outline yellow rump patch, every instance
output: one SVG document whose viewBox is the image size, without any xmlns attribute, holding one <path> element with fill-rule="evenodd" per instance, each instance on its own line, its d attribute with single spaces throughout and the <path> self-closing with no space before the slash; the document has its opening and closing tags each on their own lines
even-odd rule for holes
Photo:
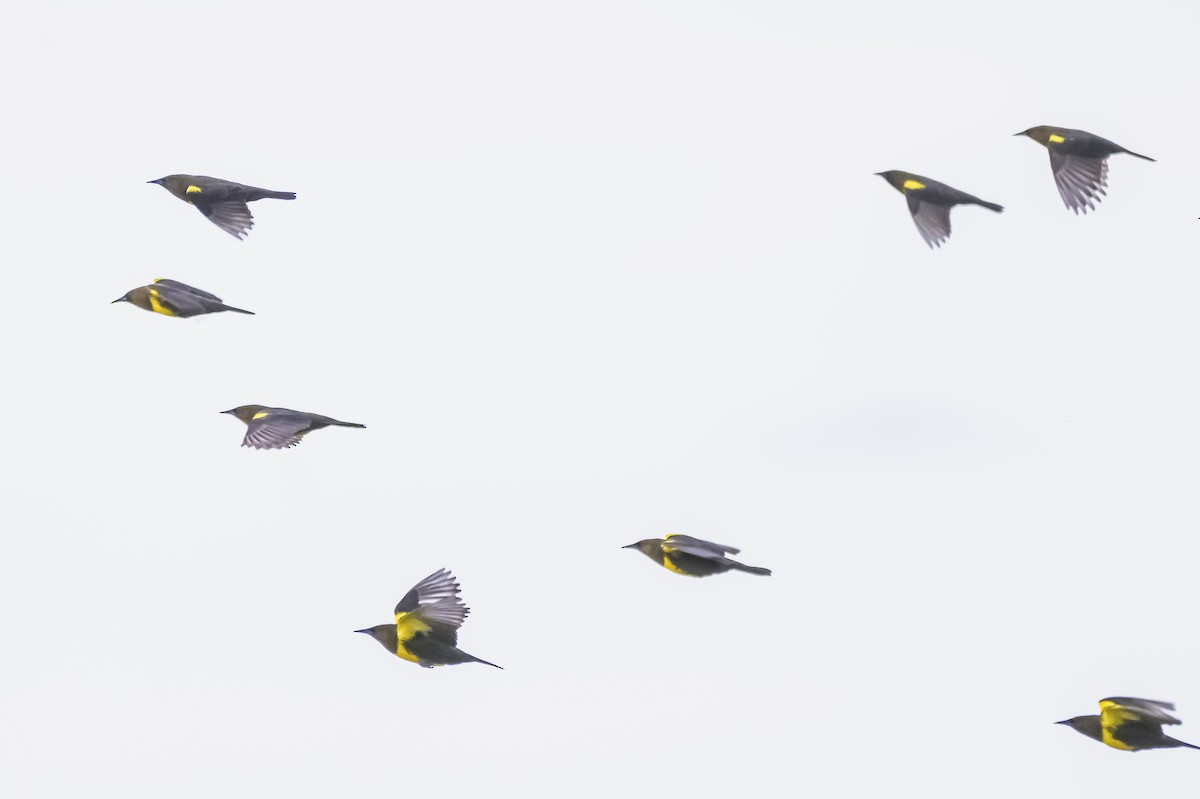
<svg viewBox="0 0 1200 799">
<path fill-rule="evenodd" d="M 157 313 L 169 316 L 174 316 L 174 312 L 168 308 L 159 301 L 159 291 L 152 289 L 149 292 L 149 298 L 151 306 L 151 310 Z"/>
<path fill-rule="evenodd" d="M 1051 134 L 1048 139 L 1049 143 L 1061 143 L 1065 142 L 1065 138 L 1056 134 Z"/>
<path fill-rule="evenodd" d="M 903 184 L 903 189 L 908 190 L 919 190 L 925 188 L 924 184 L 912 179 L 907 179 Z"/>
<path fill-rule="evenodd" d="M 194 193 L 202 193 L 202 189 L 194 185 L 189 185 L 186 189 L 185 193 L 189 194 Z"/>
<path fill-rule="evenodd" d="M 269 413 L 265 411 L 261 411 L 252 416 L 252 421 L 267 417 Z"/>
</svg>

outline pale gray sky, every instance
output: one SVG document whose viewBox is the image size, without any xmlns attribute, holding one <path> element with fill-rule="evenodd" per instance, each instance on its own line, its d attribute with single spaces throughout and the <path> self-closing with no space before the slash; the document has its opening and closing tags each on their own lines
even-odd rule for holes
<svg viewBox="0 0 1200 799">
<path fill-rule="evenodd" d="M 1197 268 L 1197 16 L 1187 4 L 650 2 L 224 3 L 200 4 L 27 3 L 9 10 L 0 37 L 6 105 L 3 262 L 7 264 L 4 558 L 0 558 L 0 623 L 6 643 L 0 690 L 0 783 L 12 796 L 196 797 L 454 793 L 522 796 L 805 795 L 840 798 L 1182 795 L 1195 784 L 1197 752 L 1118 753 L 1050 722 L 1091 711 L 1106 694 L 1177 700 L 1184 739 L 1200 743 L 1200 646 L 1196 634 Z M 408 587 L 443 565 L 459 576 L 472 614 L 459 636 L 464 650 L 507 667 L 415 668 L 351 630 L 385 621 Z M 1109 199 L 1085 218 L 1062 207 L 1043 147 L 1010 135 L 1038 123 L 1085 128 L 1160 161 L 1112 158 Z M 298 201 L 255 203 L 256 229 L 240 244 L 148 180 L 181 171 L 299 192 Z M 672 531 L 734 544 L 775 576 L 682 580 L 619 546 Z M 872 172 L 913 170 L 1007 207 L 1005 214 L 956 208 L 953 238 L 936 253 L 924 246 L 899 195 Z M 282 405 L 367 424 L 368 430 L 321 430 L 288 452 L 242 450 L 243 425 L 217 412 L 244 403 Z M 158 276 L 189 282 L 259 315 L 169 319 L 109 301 Z"/>
</svg>

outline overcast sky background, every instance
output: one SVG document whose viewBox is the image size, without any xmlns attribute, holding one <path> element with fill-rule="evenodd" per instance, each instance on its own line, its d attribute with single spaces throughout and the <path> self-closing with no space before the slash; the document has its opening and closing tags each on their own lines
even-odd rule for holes
<svg viewBox="0 0 1200 799">
<path fill-rule="evenodd" d="M 9 9 L 0 37 L 6 115 L 3 214 L 6 536 L 0 567 L 0 781 L 21 796 L 106 795 L 129 797 L 424 795 L 766 795 L 971 797 L 1180 795 L 1196 785 L 1197 752 L 1120 753 L 1053 724 L 1118 693 L 1179 702 L 1182 739 L 1200 742 L 1200 639 L 1197 635 L 1198 236 L 1197 10 L 1188 4 L 964 3 L 457 2 L 26 4 Z M 472 614 L 459 635 L 463 649 L 506 667 L 416 668 L 350 631 L 386 621 L 408 587 L 443 565 L 459 576 Z M 1079 218 L 1060 203 L 1043 147 L 1011 134 L 1039 123 L 1084 128 L 1160 161 L 1112 158 L 1109 199 Z M 239 243 L 149 180 L 180 171 L 298 192 L 298 201 L 254 203 L 255 229 Z M 736 545 L 775 575 L 682 580 L 620 545 L 675 531 Z M 901 196 L 872 172 L 913 170 L 1007 207 L 1003 215 L 961 206 L 942 250 L 924 246 Z M 368 425 L 315 432 L 293 451 L 240 449 L 244 426 L 219 411 L 246 403 L 282 405 Z M 110 301 L 158 276 L 183 280 L 258 313 L 173 320 Z"/>
</svg>

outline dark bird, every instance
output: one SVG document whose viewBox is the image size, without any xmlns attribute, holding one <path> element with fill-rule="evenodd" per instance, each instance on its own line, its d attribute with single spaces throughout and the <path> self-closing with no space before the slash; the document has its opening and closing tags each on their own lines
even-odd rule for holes
<svg viewBox="0 0 1200 799">
<path fill-rule="evenodd" d="M 951 234 L 949 215 L 951 207 L 960 204 L 975 204 L 999 213 L 1004 210 L 1002 206 L 988 202 L 934 180 L 910 173 L 892 170 L 877 174 L 906 196 L 910 212 L 921 236 L 930 248 L 939 247 Z"/>
<path fill-rule="evenodd" d="M 1126 697 L 1103 698 L 1099 703 L 1100 715 L 1079 716 L 1055 723 L 1066 725 L 1087 736 L 1114 748 L 1127 751 L 1138 751 L 1146 749 L 1186 747 L 1196 749 L 1200 747 L 1171 738 L 1162 732 L 1162 725 L 1177 725 L 1182 723 L 1168 712 L 1175 709 L 1174 703 Z"/>
<path fill-rule="evenodd" d="M 390 652 L 401 658 L 427 668 L 437 666 L 476 662 L 499 668 L 503 668 L 457 649 L 457 632 L 470 611 L 459 598 L 460 587 L 453 575 L 446 569 L 440 569 L 413 587 L 396 606 L 394 622 L 354 631 L 370 635 Z"/>
<path fill-rule="evenodd" d="M 764 576 L 771 576 L 771 569 L 749 566 L 728 558 L 728 554 L 736 555 L 741 550 L 680 534 L 671 534 L 662 539 L 645 539 L 622 548 L 637 549 L 657 563 L 677 574 L 696 577 L 704 577 L 733 570 L 737 570 Z"/>
<path fill-rule="evenodd" d="M 176 174 L 147 182 L 161 185 L 176 197 L 194 206 L 216 225 L 240 240 L 253 226 L 253 219 L 246 203 L 266 198 L 292 200 L 296 198 L 295 192 L 267 190 L 212 177 Z"/>
<path fill-rule="evenodd" d="M 1113 142 L 1085 131 L 1047 126 L 1037 126 L 1013 135 L 1027 136 L 1047 148 L 1054 178 L 1064 204 L 1077 214 L 1093 210 L 1106 193 L 1108 170 L 1107 158 L 1112 154 L 1125 153 L 1147 161 L 1156 160 L 1131 151 Z"/>
<path fill-rule="evenodd" d="M 249 426 L 241 446 L 262 449 L 290 448 L 298 444 L 303 436 L 312 431 L 330 426 L 365 428 L 363 424 L 340 421 L 326 416 L 283 408 L 275 408 L 258 405 L 246 405 L 220 412 L 234 415 Z"/>
<path fill-rule="evenodd" d="M 112 303 L 128 302 L 140 308 L 164 315 L 184 318 L 216 312 L 227 311 L 253 315 L 253 312 L 227 305 L 215 295 L 171 279 L 157 279 L 151 284 L 133 289 Z"/>
</svg>

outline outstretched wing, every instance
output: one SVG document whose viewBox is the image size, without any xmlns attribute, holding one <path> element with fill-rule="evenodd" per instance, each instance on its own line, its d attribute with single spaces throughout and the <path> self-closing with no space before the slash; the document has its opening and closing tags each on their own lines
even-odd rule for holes
<svg viewBox="0 0 1200 799">
<path fill-rule="evenodd" d="M 1052 169 L 1058 190 L 1065 205 L 1077 214 L 1092 210 L 1106 193 L 1108 167 L 1107 156 L 1096 158 L 1061 153 L 1051 147 L 1049 154 Z"/>
<path fill-rule="evenodd" d="M 457 630 L 470 612 L 458 595 L 461 589 L 453 574 L 444 568 L 432 574 L 413 587 L 395 607 L 395 619 L 400 640 L 406 640 L 419 632 L 426 632 L 439 640 L 452 646 L 457 644 Z"/>
<path fill-rule="evenodd" d="M 949 238 L 951 231 L 949 216 L 950 207 L 921 200 L 919 192 L 910 192 L 906 194 L 910 212 L 921 236 L 930 248 L 938 247 Z"/>
<path fill-rule="evenodd" d="M 249 422 L 242 446 L 266 449 L 288 448 L 300 443 L 301 436 L 309 429 L 311 422 L 306 417 L 268 409 L 264 409 Z"/>
<path fill-rule="evenodd" d="M 240 240 L 253 226 L 253 219 L 246 202 L 239 200 L 224 200 L 214 202 L 194 203 L 198 209 L 216 225 Z"/>
</svg>

